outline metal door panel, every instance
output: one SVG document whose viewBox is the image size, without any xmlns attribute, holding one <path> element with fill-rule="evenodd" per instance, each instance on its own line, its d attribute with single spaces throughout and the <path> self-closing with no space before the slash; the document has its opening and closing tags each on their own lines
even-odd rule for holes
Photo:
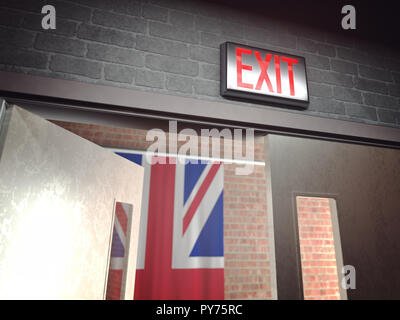
<svg viewBox="0 0 400 320">
<path fill-rule="evenodd" d="M 130 276 L 129 296 L 133 296 L 134 276 L 136 261 L 137 241 L 140 212 L 143 172 L 143 168 L 134 164 L 23 109 L 14 106 L 7 110 L 1 133 L 0 156 L 0 299 L 104 299 L 105 293 L 113 218 L 114 202 L 119 201 L 133 204 L 132 237 L 129 262 L 134 275 Z"/>
</svg>

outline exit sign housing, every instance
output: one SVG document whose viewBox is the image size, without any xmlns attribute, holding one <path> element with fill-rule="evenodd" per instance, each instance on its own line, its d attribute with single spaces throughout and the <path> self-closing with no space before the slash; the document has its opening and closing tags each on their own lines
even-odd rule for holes
<svg viewBox="0 0 400 320">
<path fill-rule="evenodd" d="M 309 99 L 305 61 L 304 57 L 258 48 L 248 46 L 230 42 L 226 42 L 221 45 L 221 95 L 225 97 L 248 99 L 275 103 L 303 108 L 307 108 Z"/>
</svg>

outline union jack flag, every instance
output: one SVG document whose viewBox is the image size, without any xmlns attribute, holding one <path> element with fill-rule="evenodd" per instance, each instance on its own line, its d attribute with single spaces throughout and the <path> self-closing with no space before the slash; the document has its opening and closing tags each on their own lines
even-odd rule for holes
<svg viewBox="0 0 400 320">
<path fill-rule="evenodd" d="M 149 163 L 140 154 L 118 153 L 122 156 L 145 167 L 144 184 L 135 287 L 135 299 L 224 299 L 224 260 L 223 237 L 223 165 L 219 163 L 195 163 L 169 160 Z"/>
<path fill-rule="evenodd" d="M 116 202 L 115 207 L 115 214 L 113 231 L 111 249 L 111 254 L 107 286 L 106 297 L 107 300 L 117 300 L 124 299 L 124 290 L 126 278 L 129 237 L 129 232 L 131 221 L 131 213 L 132 215 L 131 205 L 126 203 Z"/>
</svg>

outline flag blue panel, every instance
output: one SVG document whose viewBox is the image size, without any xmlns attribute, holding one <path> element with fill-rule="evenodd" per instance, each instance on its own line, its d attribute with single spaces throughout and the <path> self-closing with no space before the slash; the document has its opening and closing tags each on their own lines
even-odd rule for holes
<svg viewBox="0 0 400 320">
<path fill-rule="evenodd" d="M 223 192 L 222 192 L 218 199 L 213 209 L 194 246 L 190 256 L 224 256 L 223 247 Z"/>
<path fill-rule="evenodd" d="M 111 256 L 114 257 L 124 257 L 124 247 L 120 238 L 114 227 L 113 231 L 113 235 L 111 252 Z"/>
<path fill-rule="evenodd" d="M 140 154 L 126 153 L 117 152 L 115 153 L 139 165 L 142 165 L 142 161 L 143 155 Z"/>
<path fill-rule="evenodd" d="M 184 202 L 185 204 L 192 191 L 204 169 L 207 165 L 208 164 L 204 164 L 200 163 L 196 164 L 188 162 L 185 166 L 184 188 Z"/>
</svg>

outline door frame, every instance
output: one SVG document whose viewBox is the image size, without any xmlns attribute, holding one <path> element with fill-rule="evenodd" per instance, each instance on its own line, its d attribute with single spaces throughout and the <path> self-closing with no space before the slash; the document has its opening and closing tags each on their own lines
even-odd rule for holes
<svg viewBox="0 0 400 320">
<path fill-rule="evenodd" d="M 0 71 L 0 96 L 11 102 L 16 103 L 35 104 L 31 111 L 41 107 L 42 113 L 51 115 L 56 120 L 69 119 L 73 117 L 78 120 L 84 112 L 90 113 L 95 121 L 99 117 L 103 116 L 102 121 L 113 121 L 114 125 L 132 117 L 140 118 L 150 123 L 154 121 L 167 120 L 175 120 L 193 125 L 221 126 L 234 128 L 254 128 L 256 132 L 263 134 L 269 133 L 371 145 L 395 148 L 400 148 L 400 128 L 368 124 L 351 121 L 334 119 L 302 114 L 298 112 L 290 112 L 283 109 L 273 109 L 261 108 L 256 105 L 231 103 L 227 100 L 220 102 L 156 93 L 60 79 Z"/>
</svg>

